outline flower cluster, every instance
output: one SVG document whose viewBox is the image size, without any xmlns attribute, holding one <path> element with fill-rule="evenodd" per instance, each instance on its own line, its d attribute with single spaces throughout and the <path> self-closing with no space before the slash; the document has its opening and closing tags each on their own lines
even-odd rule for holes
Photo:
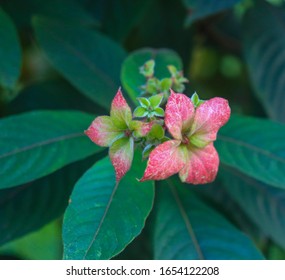
<svg viewBox="0 0 285 280">
<path fill-rule="evenodd" d="M 119 89 L 112 103 L 110 116 L 100 116 L 96 118 L 85 132 L 93 142 L 100 146 L 109 147 L 109 155 L 115 170 L 117 183 L 131 167 L 135 146 L 142 147 L 143 158 L 148 158 L 147 167 L 140 181 L 151 180 L 163 180 L 174 174 L 178 173 L 181 181 L 193 184 L 203 184 L 211 182 L 215 179 L 219 164 L 219 157 L 213 143 L 216 139 L 218 130 L 227 122 L 230 116 L 230 108 L 226 99 L 217 97 L 206 101 L 200 100 L 196 93 L 190 98 L 182 93 L 176 93 L 170 89 L 170 96 L 166 99 L 165 111 L 160 107 L 165 94 L 159 94 L 153 95 L 149 98 L 144 97 L 138 98 L 140 105 L 132 114 L 131 110 Z M 153 65 L 149 62 L 144 68 L 145 76 L 153 77 Z"/>
</svg>

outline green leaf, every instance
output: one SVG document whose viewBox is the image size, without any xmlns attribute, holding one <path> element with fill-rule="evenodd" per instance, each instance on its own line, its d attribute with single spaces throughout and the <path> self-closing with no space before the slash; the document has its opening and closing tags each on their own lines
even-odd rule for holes
<svg viewBox="0 0 285 280">
<path fill-rule="evenodd" d="M 28 86 L 19 92 L 18 96 L 6 105 L 3 109 L 3 115 L 12 115 L 34 110 L 77 110 L 92 113 L 96 112 L 97 115 L 104 115 L 109 114 L 109 109 L 108 112 L 102 108 L 98 106 L 94 106 L 94 103 L 80 94 L 77 90 L 68 83 L 62 80 L 57 80 L 53 81 L 47 81 L 32 85 Z"/>
<path fill-rule="evenodd" d="M 148 109 L 150 105 L 150 101 L 146 98 L 142 97 L 141 98 L 137 98 L 137 99 L 139 102 L 139 103 L 143 108 Z"/>
<path fill-rule="evenodd" d="M 4 244 L 10 241 L 25 235 L 40 228 L 51 221 L 63 214 L 64 211 L 67 206 L 70 195 L 74 185 L 83 173 L 100 158 L 101 155 L 96 154 L 96 155 L 80 161 L 71 164 L 49 175 L 29 183 L 17 187 L 0 190 L 0 245 Z"/>
<path fill-rule="evenodd" d="M 249 176 L 275 187 L 285 188 L 284 182 L 285 166 L 285 125 L 267 120 L 250 117 L 245 117 L 233 115 L 230 120 L 219 132 L 218 139 L 215 143 L 217 149 L 222 163 L 235 169 Z"/>
<path fill-rule="evenodd" d="M 186 18 L 185 25 L 187 26 L 191 25 L 194 21 L 203 19 L 204 18 L 215 14 L 223 11 L 227 9 L 229 9 L 240 1 L 241 0 L 183 0 L 185 6 L 188 10 L 188 17 Z"/>
<path fill-rule="evenodd" d="M 1 136 L 0 141 L 0 175 L 1 179 L 0 184 L 0 189 L 19 185 L 36 179 L 51 173 L 67 164 L 84 158 L 92 154 L 101 150 L 101 148 L 94 144 L 84 134 L 84 130 L 88 128 L 94 117 L 91 115 L 75 111 L 34 111 L 32 112 L 9 117 L 1 120 L 0 125 Z"/>
<path fill-rule="evenodd" d="M 22 238 L 10 243 L 0 247 L 0 255 L 14 255 L 22 259 L 35 260 L 57 260 L 61 259 L 61 246 L 62 246 L 60 238 L 60 226 L 59 221 L 54 221 L 56 222 L 51 223 L 40 230 L 34 233 L 32 233 Z"/>
<path fill-rule="evenodd" d="M 164 95 L 163 97 L 163 94 L 156 94 L 158 95 L 151 96 L 149 99 L 150 103 L 153 108 L 157 108 L 161 103 L 163 99 Z"/>
<path fill-rule="evenodd" d="M 178 69 L 182 69 L 182 62 L 178 54 L 173 51 L 165 49 L 157 49 L 159 50 L 151 49 L 141 49 L 130 54 L 123 63 L 121 73 L 121 81 L 124 87 L 127 91 L 129 95 L 135 103 L 141 91 L 140 87 L 146 83 L 145 77 L 139 72 L 139 68 L 147 61 L 151 59 L 155 60 L 155 77 L 159 79 L 165 78 L 170 76 L 167 65 L 171 64 L 176 66 Z"/>
<path fill-rule="evenodd" d="M 231 168 L 223 168 L 220 176 L 224 181 L 224 187 L 231 196 L 233 200 L 235 200 L 243 210 L 262 231 L 264 233 L 284 248 L 285 248 L 285 242 L 284 238 L 285 234 L 285 222 L 284 218 L 285 214 L 285 191 L 270 186 L 247 176 Z"/>
<path fill-rule="evenodd" d="M 68 25 L 41 17 L 34 17 L 33 24 L 35 30 L 37 39 L 49 59 L 53 65 L 68 81 L 89 98 L 95 102 L 108 109 L 120 85 L 119 77 L 122 62 L 125 57 L 125 51 L 117 44 L 98 32 L 82 27 L 72 25 Z"/>
<path fill-rule="evenodd" d="M 9 13 L 21 30 L 31 28 L 31 21 L 33 16 L 36 15 L 47 16 L 45 17 L 56 19 L 61 21 L 70 22 L 81 25 L 93 27 L 100 25 L 97 19 L 93 17 L 92 13 L 88 10 L 83 7 L 82 1 L 72 0 L 51 0 L 47 1 L 37 0 L 27 0 L 23 1 L 13 0 L 3 1 L 2 0 L 4 9 Z"/>
<path fill-rule="evenodd" d="M 130 32 L 135 31 L 136 33 L 136 28 L 141 24 L 140 22 L 142 18 L 146 12 L 148 7 L 151 0 L 141 0 L 137 1 L 129 0 L 120 1 L 114 0 L 109 0 L 107 1 L 92 1 L 88 2 L 89 6 L 94 9 L 94 13 L 99 13 L 102 18 L 102 23 L 104 31 L 113 38 L 121 42 L 125 41 L 130 33 Z"/>
<path fill-rule="evenodd" d="M 72 194 L 70 203 L 65 213 L 63 229 L 64 255 L 64 259 L 109 259 L 123 250 L 141 231 L 144 226 L 145 221 L 152 207 L 154 195 L 154 189 L 153 182 L 138 182 L 137 178 L 142 176 L 144 167 L 141 163 L 141 159 L 135 156 L 133 164 L 131 169 L 118 185 L 116 185 L 114 171 L 109 158 L 105 158 L 89 169 L 77 183 Z"/>
<path fill-rule="evenodd" d="M 256 94 L 261 102 L 264 106 L 267 112 L 272 119 L 285 122 L 285 94 L 284 96 L 285 88 L 284 76 L 285 70 L 285 62 L 284 58 L 285 52 L 285 39 L 284 35 L 285 17 L 285 4 L 281 7 L 275 7 L 263 1 L 257 1 L 255 7 L 249 10 L 244 19 L 243 26 L 243 43 L 244 51 L 250 75 Z"/>
<path fill-rule="evenodd" d="M 148 112 L 145 108 L 141 107 L 137 107 L 134 111 L 133 116 L 134 114 L 134 118 L 135 117 L 141 118 L 144 117 L 148 115 Z"/>
<path fill-rule="evenodd" d="M 208 206 L 192 191 L 188 187 L 175 185 L 169 180 L 158 187 L 157 194 L 156 214 L 154 225 L 154 255 L 155 259 L 181 260 L 192 259 L 192 260 L 199 259 L 213 260 L 220 259 L 226 260 L 231 259 L 263 259 L 262 255 L 245 234 L 241 232 L 231 224 L 220 214 Z"/>
<path fill-rule="evenodd" d="M 155 108 L 154 113 L 155 116 L 162 117 L 164 116 L 164 110 L 163 109 L 159 107 L 160 108 Z"/>
<path fill-rule="evenodd" d="M 0 6 L 0 36 L 1 40 L 0 49 L 0 86 L 7 89 L 11 90 L 15 88 L 17 82 L 20 75 L 21 59 L 21 49 L 19 40 L 16 28 L 8 15 L 3 11 Z"/>
</svg>

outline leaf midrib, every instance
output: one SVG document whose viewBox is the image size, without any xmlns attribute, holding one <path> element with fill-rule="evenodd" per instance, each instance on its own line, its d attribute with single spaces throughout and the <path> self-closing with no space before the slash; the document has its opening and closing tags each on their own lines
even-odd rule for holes
<svg viewBox="0 0 285 280">
<path fill-rule="evenodd" d="M 195 233 L 190 220 L 185 210 L 182 202 L 178 194 L 176 189 L 173 185 L 170 180 L 167 180 L 167 184 L 169 185 L 169 188 L 176 202 L 180 213 L 185 224 L 186 228 L 193 243 L 197 253 L 200 260 L 204 260 L 205 258 L 202 251 Z"/>
<path fill-rule="evenodd" d="M 285 158 L 280 157 L 272 153 L 267 150 L 263 149 L 253 145 L 227 136 L 223 136 L 219 135 L 218 138 L 220 140 L 224 142 L 227 142 L 232 143 L 238 146 L 239 146 L 252 150 L 269 158 L 280 162 L 283 164 L 285 164 Z"/>
<path fill-rule="evenodd" d="M 100 76 L 105 83 L 110 86 L 111 90 L 115 91 L 117 88 L 115 84 L 112 79 L 101 70 L 93 63 L 87 58 L 79 51 L 75 48 L 68 42 L 63 40 L 55 34 L 47 29 L 46 32 L 53 38 L 65 47 L 66 50 L 78 57 L 87 68 L 95 75 Z"/>
<path fill-rule="evenodd" d="M 85 260 L 88 254 L 96 239 L 101 229 L 108 212 L 111 206 L 111 204 L 113 200 L 115 194 L 118 188 L 119 184 L 120 183 L 116 182 L 115 186 L 112 192 L 110 197 L 103 214 L 98 226 L 97 230 L 96 231 L 94 234 L 92 239 L 83 257 L 84 261 Z"/>
<path fill-rule="evenodd" d="M 18 154 L 34 149 L 44 146 L 47 146 L 54 143 L 62 141 L 68 140 L 79 137 L 83 137 L 85 133 L 81 132 L 79 133 L 74 133 L 66 135 L 58 136 L 60 137 L 53 138 L 43 141 L 34 143 L 30 145 L 16 149 L 4 154 L 0 155 L 0 160 L 4 158 Z"/>
</svg>

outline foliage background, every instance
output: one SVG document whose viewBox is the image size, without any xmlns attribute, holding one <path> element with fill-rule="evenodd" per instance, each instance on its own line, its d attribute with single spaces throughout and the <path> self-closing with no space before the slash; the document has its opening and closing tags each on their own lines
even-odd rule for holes
<svg viewBox="0 0 285 280">
<path fill-rule="evenodd" d="M 176 177 L 156 185 L 154 207 L 143 228 L 144 221 L 152 207 L 153 185 L 142 186 L 129 177 L 122 183 L 126 188 L 119 194 L 112 214 L 105 224 L 113 226 L 116 219 L 119 227 L 137 226 L 135 231 L 120 233 L 123 241 L 113 254 L 105 247 L 102 259 L 115 255 L 130 243 L 116 258 L 130 259 L 177 258 L 200 258 L 198 247 L 202 248 L 203 258 L 246 258 L 285 259 L 285 194 L 284 190 L 285 158 L 285 38 L 285 1 L 245 0 L 200 0 L 138 0 L 75 0 L 69 1 L 1 0 L 0 13 L 0 259 L 61 259 L 63 254 L 62 223 L 63 215 L 75 183 L 74 198 L 78 199 L 85 194 L 83 205 L 88 205 L 94 187 L 78 180 L 89 168 L 106 171 L 107 181 L 112 185 L 113 176 L 109 162 L 103 159 L 108 152 L 95 146 L 82 133 L 96 115 L 108 114 L 111 101 L 121 83 L 130 102 L 134 101 L 142 77 L 138 73 L 138 68 L 145 60 L 155 56 L 158 69 L 163 69 L 170 61 L 183 69 L 188 81 L 186 92 L 190 96 L 195 90 L 203 100 L 219 95 L 229 100 L 234 115 L 228 125 L 222 129 L 216 144 L 222 162 L 217 180 L 212 184 L 200 187 L 186 186 L 177 182 Z M 123 208 L 121 221 L 115 213 L 118 205 L 128 205 L 132 209 L 134 201 L 144 209 L 144 216 L 134 214 L 134 222 Z M 190 240 L 185 227 L 185 217 L 193 227 L 197 241 Z M 65 238 L 79 238 L 78 224 L 74 223 L 73 235 Z M 83 185 L 86 191 L 77 193 L 78 185 Z M 125 194 L 132 194 L 133 201 L 128 202 Z M 102 238 L 102 244 L 115 245 Z M 131 174 L 143 174 L 134 169 Z M 175 207 L 178 198 L 180 207 Z M 181 206 L 184 217 L 181 221 Z M 106 187 L 99 184 L 96 188 Z"/>
</svg>

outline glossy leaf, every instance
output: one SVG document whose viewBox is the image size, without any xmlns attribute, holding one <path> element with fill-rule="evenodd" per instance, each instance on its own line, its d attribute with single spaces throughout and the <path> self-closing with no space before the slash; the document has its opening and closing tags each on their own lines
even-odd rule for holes
<svg viewBox="0 0 285 280">
<path fill-rule="evenodd" d="M 218 139 L 215 143 L 217 149 L 222 163 L 235 169 L 249 176 L 275 187 L 285 188 L 284 182 L 285 166 L 285 125 L 267 120 L 250 117 L 244 117 L 234 115 L 229 121 L 219 132 Z"/>
<path fill-rule="evenodd" d="M 87 159 L 71 164 L 49 175 L 29 183 L 17 187 L 1 190 L 0 191 L 0 245 L 23 236 L 40 228 L 54 219 L 62 215 L 67 205 L 72 190 L 75 183 L 86 170 L 88 168 L 98 160 L 98 154 Z"/>
<path fill-rule="evenodd" d="M 115 95 L 120 85 L 119 77 L 122 62 L 125 57 L 125 52 L 121 47 L 111 40 L 98 32 L 82 27 L 71 25 L 67 25 L 54 20 L 47 19 L 42 17 L 36 17 L 33 21 L 33 25 L 35 29 L 37 39 L 49 59 L 53 65 L 68 81 L 89 98 L 109 110 L 111 102 Z"/>
<path fill-rule="evenodd" d="M 63 230 L 64 254 L 64 259 L 109 259 L 117 254 L 125 248 L 141 231 L 144 226 L 145 221 L 152 207 L 154 194 L 153 182 L 141 183 L 136 179 L 141 177 L 144 169 L 139 158 L 135 157 L 131 170 L 126 175 L 117 186 L 116 184 L 114 170 L 109 158 L 106 158 L 97 163 L 85 173 L 77 183 L 72 194 L 70 202 L 65 214 Z"/>
<path fill-rule="evenodd" d="M 244 42 L 243 43 L 245 56 L 247 63 L 251 80 L 255 89 L 256 94 L 264 106 L 267 112 L 272 119 L 285 122 L 285 97 L 284 93 L 285 89 L 285 82 L 284 78 L 285 72 L 285 39 L 284 35 L 285 15 L 285 4 L 281 7 L 275 7 L 263 1 L 256 1 L 256 5 L 251 9 L 249 10 L 244 19 L 243 26 L 244 34 L 243 32 Z"/>
<path fill-rule="evenodd" d="M 0 84 L 3 88 L 12 89 L 16 86 L 17 81 L 20 75 L 21 59 L 21 49 L 19 40 L 16 28 L 13 23 L 9 16 L 5 13 L 0 6 L 0 36 L 1 40 L 0 49 Z"/>
<path fill-rule="evenodd" d="M 136 103 L 141 91 L 140 87 L 146 83 L 146 78 L 140 73 L 139 68 L 147 61 L 154 58 L 155 64 L 155 77 L 160 79 L 171 76 L 167 68 L 167 66 L 171 64 L 176 66 L 180 70 L 182 70 L 182 62 L 179 56 L 173 51 L 165 49 L 157 49 L 159 50 L 151 49 L 141 49 L 130 54 L 124 62 L 123 62 L 121 74 L 121 81 L 124 87 L 127 91 L 132 100 Z"/>
<path fill-rule="evenodd" d="M 72 0 L 51 0 L 47 1 L 37 0 L 27 0 L 23 1 L 13 0 L 6 1 L 2 1 L 4 9 L 8 12 L 15 21 L 19 28 L 31 28 L 31 22 L 33 15 L 39 15 L 44 16 L 62 21 L 75 23 L 76 24 L 87 26 L 98 26 L 99 24 L 98 20 L 92 16 L 89 10 L 84 7 L 82 1 Z"/>
<path fill-rule="evenodd" d="M 177 185 L 168 180 L 158 188 L 155 220 L 154 225 L 154 255 L 155 259 L 181 260 L 192 259 L 192 260 L 199 259 L 213 260 L 220 259 L 263 259 L 261 254 L 248 237 L 237 229 L 220 214 L 208 206 L 192 191 L 188 188 Z"/>
<path fill-rule="evenodd" d="M 285 242 L 284 238 L 285 234 L 285 223 L 284 219 L 285 211 L 285 191 L 270 186 L 240 173 L 230 168 L 225 168 L 221 173 L 221 177 L 224 181 L 224 187 L 231 196 L 233 200 L 235 200 L 243 210 L 260 229 L 268 236 L 284 248 L 285 248 Z"/>
<path fill-rule="evenodd" d="M 98 106 L 94 106 L 94 103 L 84 96 L 78 91 L 68 83 L 62 80 L 58 80 L 54 81 L 48 81 L 35 84 L 26 87 L 21 91 L 19 93 L 17 97 L 7 104 L 5 106 L 3 109 L 3 115 L 12 115 L 34 110 L 77 110 L 86 112 L 91 113 L 95 113 L 95 111 L 97 115 L 105 115 L 109 113 L 102 108 Z"/>
<path fill-rule="evenodd" d="M 212 15 L 220 12 L 230 8 L 239 2 L 241 1 L 239 0 L 183 0 L 183 1 L 185 5 L 188 10 L 188 16 L 185 23 L 187 26 L 193 23 L 194 21 L 199 20 Z"/>
<path fill-rule="evenodd" d="M 53 172 L 70 163 L 84 158 L 92 154 L 101 150 L 101 149 L 89 140 L 83 132 L 93 120 L 94 116 L 76 111 L 34 111 L 32 112 L 9 117 L 1 120 L 0 125 L 1 136 L 0 141 L 0 175 L 1 179 L 0 184 L 0 189 L 16 186 L 37 179 Z"/>
</svg>

